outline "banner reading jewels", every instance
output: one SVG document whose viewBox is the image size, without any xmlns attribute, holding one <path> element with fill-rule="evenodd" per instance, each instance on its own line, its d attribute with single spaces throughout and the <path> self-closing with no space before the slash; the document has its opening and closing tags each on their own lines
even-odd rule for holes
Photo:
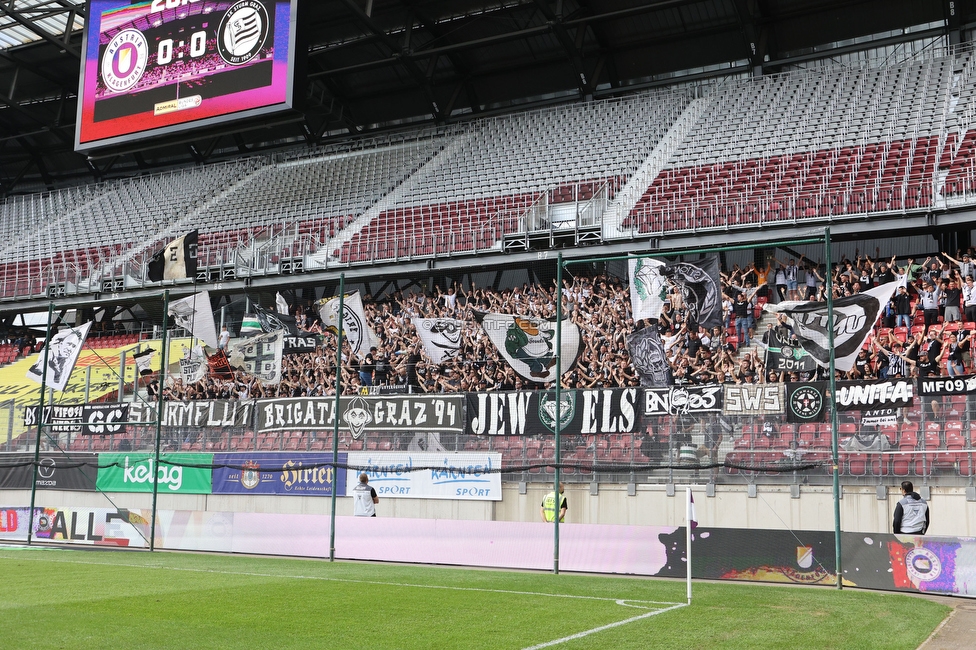
<svg viewBox="0 0 976 650">
<path fill-rule="evenodd" d="M 212 474 L 213 454 L 191 453 L 168 453 L 160 456 L 160 464 L 156 468 L 152 454 L 144 453 L 102 453 L 99 457 L 99 469 L 97 477 L 97 487 L 98 491 L 117 492 L 153 492 L 154 475 L 158 484 L 158 493 L 207 494 L 212 493 Z"/>
<path fill-rule="evenodd" d="M 337 463 L 333 463 L 331 453 L 239 453 L 235 454 L 218 454 L 214 455 L 213 484 L 213 494 L 266 494 L 304 496 L 331 496 L 335 485 L 337 495 L 346 495 L 346 470 L 336 469 L 335 465 L 346 465 L 348 461 L 346 453 L 339 453 Z"/>
<path fill-rule="evenodd" d="M 365 432 L 433 432 L 462 433 L 464 429 L 464 399 L 462 395 L 420 396 L 411 395 L 378 397 L 368 396 L 344 397 L 340 398 L 339 429 L 350 432 L 357 439 Z M 256 411 L 258 433 L 303 430 L 332 430 L 334 426 L 335 399 L 330 397 L 316 398 L 289 398 L 258 401 Z"/>
<path fill-rule="evenodd" d="M 640 388 L 560 391 L 560 402 L 557 407 L 554 391 L 495 392 L 466 394 L 467 435 L 553 435 L 558 425 L 561 435 L 582 435 L 620 433 L 633 433 L 639 428 Z"/>
<path fill-rule="evenodd" d="M 378 497 L 502 501 L 501 476 L 497 470 L 501 463 L 501 453 L 447 453 L 349 452 L 349 468 L 346 474 L 347 495 L 351 496 L 350 490 L 359 482 L 358 475 L 364 471 L 369 477 L 369 485 L 375 489 Z"/>
<path fill-rule="evenodd" d="M 884 380 L 872 382 L 837 382 L 837 398 L 833 401 L 838 411 L 859 410 L 867 410 L 912 406 L 914 391 L 914 381 L 899 378 L 898 380 Z"/>
<path fill-rule="evenodd" d="M 73 453 L 69 454 L 57 454 L 43 453 L 40 457 L 35 484 L 38 489 L 47 489 L 89 491 L 95 491 L 98 460 L 96 454 Z M 33 454 L 12 454 L 0 456 L 0 490 L 9 489 L 30 490 L 31 480 L 34 475 Z"/>
</svg>

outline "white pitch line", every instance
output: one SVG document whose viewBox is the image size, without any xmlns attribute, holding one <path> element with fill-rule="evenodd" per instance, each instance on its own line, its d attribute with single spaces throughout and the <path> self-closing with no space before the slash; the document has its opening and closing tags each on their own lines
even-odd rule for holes
<svg viewBox="0 0 976 650">
<path fill-rule="evenodd" d="M 634 617 L 587 630 L 568 636 L 525 648 L 522 650 L 537 650 L 557 645 L 588 636 L 600 632 L 634 622 L 660 614 L 688 606 L 688 603 L 680 603 L 667 608 L 653 611 Z M 618 604 L 622 604 L 618 600 Z"/>
</svg>

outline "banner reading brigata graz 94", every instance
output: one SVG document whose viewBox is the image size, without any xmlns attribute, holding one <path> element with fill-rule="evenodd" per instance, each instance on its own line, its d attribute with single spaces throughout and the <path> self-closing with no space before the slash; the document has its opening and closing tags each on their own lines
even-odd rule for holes
<svg viewBox="0 0 976 650">
<path fill-rule="evenodd" d="M 341 397 L 339 409 L 339 430 L 350 432 L 354 438 L 360 438 L 366 432 L 430 432 L 463 433 L 465 419 L 463 394 L 430 396 L 410 395 L 377 397 L 369 396 Z M 332 430 L 334 426 L 335 399 L 330 397 L 316 398 L 288 398 L 259 401 L 256 412 L 256 428 L 259 433 L 278 431 L 311 430 Z"/>
</svg>

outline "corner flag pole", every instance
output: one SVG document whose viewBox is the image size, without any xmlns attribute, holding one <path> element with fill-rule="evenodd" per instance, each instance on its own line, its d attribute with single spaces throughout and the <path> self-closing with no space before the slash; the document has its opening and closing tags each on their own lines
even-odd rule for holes
<svg viewBox="0 0 976 650">
<path fill-rule="evenodd" d="M 686 570 L 687 596 L 688 604 L 691 605 L 692 595 L 692 530 L 694 519 L 695 519 L 693 510 L 692 491 L 690 486 L 686 490 Z"/>
</svg>

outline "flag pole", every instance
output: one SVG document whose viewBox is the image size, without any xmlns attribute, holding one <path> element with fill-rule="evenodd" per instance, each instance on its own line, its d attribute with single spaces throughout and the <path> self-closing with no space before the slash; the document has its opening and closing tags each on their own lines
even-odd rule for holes
<svg viewBox="0 0 976 650">
<path fill-rule="evenodd" d="M 559 574 L 559 553 L 560 545 L 559 532 L 561 504 L 563 497 L 560 491 L 560 484 L 561 478 L 560 467 L 561 407 L 561 388 L 562 324 L 562 295 L 561 291 L 563 264 L 563 256 L 560 252 L 558 256 L 555 294 L 554 299 L 556 303 L 556 330 L 555 334 L 556 372 L 555 399 L 556 404 L 554 430 L 555 439 L 554 452 L 554 493 L 555 497 L 554 508 L 554 543 L 553 574 Z"/>
<path fill-rule="evenodd" d="M 692 511 L 692 490 L 690 486 L 686 488 L 686 568 L 687 600 L 690 606 L 692 599 L 692 522 L 694 518 Z"/>
<path fill-rule="evenodd" d="M 830 325 L 827 329 L 827 344 L 830 351 L 828 368 L 829 374 L 829 386 L 831 413 L 831 439 L 832 477 L 835 535 L 836 589 L 843 589 L 842 572 L 841 527 L 839 469 L 839 456 L 838 423 L 836 397 L 836 372 L 835 361 L 836 357 L 835 342 L 835 326 L 833 305 L 831 243 L 830 227 L 825 227 L 824 232 L 825 256 L 826 267 L 824 279 L 826 299 L 827 321 Z"/>
<path fill-rule="evenodd" d="M 167 335 L 168 325 L 169 289 L 163 291 L 163 324 L 161 340 L 161 360 L 157 401 L 152 488 L 152 500 L 150 538 L 150 551 L 155 551 L 155 536 L 157 513 L 158 483 L 162 423 L 164 415 L 164 397 L 165 375 L 168 359 L 168 342 Z"/>
<path fill-rule="evenodd" d="M 332 466 L 333 470 L 331 497 L 330 541 L 329 558 L 330 562 L 335 562 L 335 531 L 337 496 L 336 489 L 339 469 L 337 465 L 338 451 L 339 419 L 341 388 L 341 374 L 342 348 L 344 325 L 344 273 L 340 273 L 339 280 L 339 298 L 337 338 L 335 393 L 335 400 L 333 418 Z"/>
<path fill-rule="evenodd" d="M 31 545 L 34 519 L 34 511 L 36 500 L 36 485 L 39 466 L 39 453 L 42 436 L 42 431 L 44 419 L 44 398 L 45 394 L 51 341 L 53 337 L 51 332 L 54 307 L 53 301 L 49 306 L 46 335 L 42 363 L 43 363 L 37 421 L 37 432 L 31 483 L 31 491 L 27 537 L 27 544 Z"/>
</svg>

